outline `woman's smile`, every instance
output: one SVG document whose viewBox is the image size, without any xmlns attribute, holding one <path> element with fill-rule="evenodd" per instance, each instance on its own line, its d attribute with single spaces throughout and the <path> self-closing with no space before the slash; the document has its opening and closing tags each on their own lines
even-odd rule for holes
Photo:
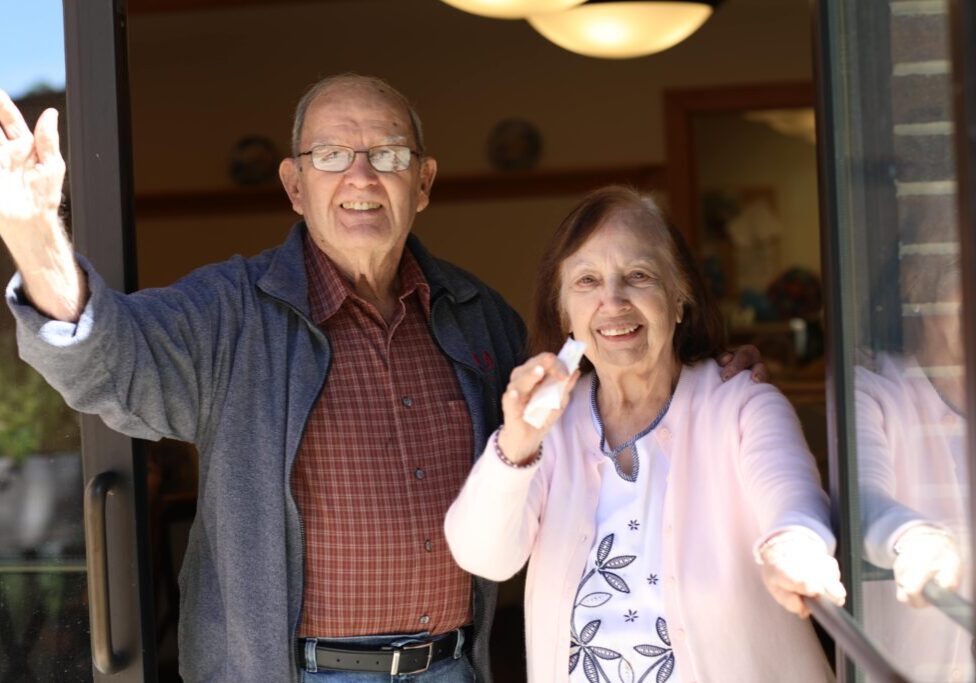
<svg viewBox="0 0 976 683">
<path fill-rule="evenodd" d="M 621 325 L 616 325 L 603 327 L 596 330 L 597 334 L 602 338 L 613 341 L 626 341 L 635 338 L 644 326 L 639 324 Z"/>
</svg>

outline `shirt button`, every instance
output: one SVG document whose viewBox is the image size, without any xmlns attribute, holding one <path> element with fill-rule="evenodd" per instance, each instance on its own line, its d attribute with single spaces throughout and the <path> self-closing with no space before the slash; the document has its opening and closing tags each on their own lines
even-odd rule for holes
<svg viewBox="0 0 976 683">
<path fill-rule="evenodd" d="M 431 618 L 427 615 L 421 615 L 419 619 L 419 623 L 424 624 L 425 624 L 429 623 L 430 619 Z"/>
<path fill-rule="evenodd" d="M 671 438 L 671 433 L 669 429 L 663 426 L 658 432 L 659 435 L 662 440 L 667 441 Z"/>
<path fill-rule="evenodd" d="M 419 467 L 415 469 L 414 473 L 415 479 L 422 480 L 426 477 L 426 473 L 424 469 Z"/>
<path fill-rule="evenodd" d="M 667 580 L 669 585 L 672 587 L 676 586 L 677 581 L 675 576 L 669 576 Z"/>
<path fill-rule="evenodd" d="M 683 629 L 680 628 L 675 630 L 675 637 L 676 637 L 678 641 L 684 641 L 685 637 L 685 633 Z"/>
<path fill-rule="evenodd" d="M 432 541 L 428 539 L 429 540 L 425 540 L 424 545 L 425 550 L 429 552 L 433 550 L 433 543 Z"/>
<path fill-rule="evenodd" d="M 402 404 L 406 407 L 412 407 L 413 403 L 413 399 L 412 398 L 408 396 L 404 396 L 401 400 Z"/>
</svg>

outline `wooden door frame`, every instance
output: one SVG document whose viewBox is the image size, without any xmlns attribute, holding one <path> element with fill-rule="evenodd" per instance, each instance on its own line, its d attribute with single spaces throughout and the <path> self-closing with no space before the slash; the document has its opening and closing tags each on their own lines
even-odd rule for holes
<svg viewBox="0 0 976 683">
<path fill-rule="evenodd" d="M 772 83 L 664 90 L 664 121 L 669 215 L 684 235 L 693 250 L 698 246 L 697 225 L 699 208 L 697 200 L 698 184 L 694 151 L 693 118 L 695 114 L 730 112 L 759 109 L 814 107 L 815 91 L 813 82 L 779 82 Z"/>
</svg>

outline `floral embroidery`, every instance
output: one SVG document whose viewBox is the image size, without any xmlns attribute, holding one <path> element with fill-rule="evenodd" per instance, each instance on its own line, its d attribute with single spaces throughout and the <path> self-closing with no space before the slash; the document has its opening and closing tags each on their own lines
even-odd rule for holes
<svg viewBox="0 0 976 683">
<path fill-rule="evenodd" d="M 632 530 L 638 530 L 640 527 L 640 522 L 637 520 L 631 520 L 628 525 L 629 529 Z"/>
<path fill-rule="evenodd" d="M 658 575 L 654 574 L 650 574 L 647 578 L 647 581 L 649 585 L 657 585 L 659 579 Z"/>
<path fill-rule="evenodd" d="M 666 622 L 663 618 L 658 618 L 656 622 L 656 629 L 659 639 L 668 647 L 661 647 L 649 644 L 635 645 L 634 650 L 646 657 L 655 658 L 653 662 L 637 681 L 637 683 L 642 683 L 651 673 L 659 665 L 656 677 L 656 683 L 663 683 L 670 678 L 675 666 L 675 660 L 671 645 Z"/>
<path fill-rule="evenodd" d="M 568 669 L 570 674 L 580 665 L 588 683 L 614 683 L 604 668 L 609 662 L 617 661 L 617 680 L 621 683 L 635 683 L 635 674 L 632 664 L 620 652 L 593 644 L 601 625 L 600 619 L 590 620 L 578 632 L 576 626 L 577 609 L 601 607 L 613 598 L 613 592 L 595 591 L 582 594 L 585 585 L 596 575 L 601 576 L 614 592 L 627 594 L 631 591 L 625 579 L 614 571 L 629 566 L 637 557 L 633 555 L 610 556 L 614 541 L 614 534 L 608 534 L 600 542 L 597 548 L 595 565 L 582 577 L 577 590 L 571 617 L 571 643 Z M 651 669 L 658 668 L 658 683 L 662 683 L 668 679 L 674 667 L 673 658 L 670 664 L 655 661 L 644 675 L 649 673 Z M 629 609 L 624 616 L 625 621 L 634 623 L 638 618 L 638 611 Z M 667 633 L 664 620 L 658 618 L 658 634 L 663 626 L 665 637 Z M 647 647 L 642 645 L 635 648 L 642 655 L 649 656 L 637 648 Z"/>
<path fill-rule="evenodd" d="M 601 677 L 608 680 L 608 676 L 604 671 L 599 660 L 620 660 L 618 664 L 618 671 L 621 681 L 628 683 L 633 683 L 633 671 L 631 665 L 623 659 L 621 654 L 613 650 L 596 646 L 590 644 L 600 628 L 601 620 L 595 620 L 586 624 L 579 634 L 573 633 L 569 661 L 569 673 L 571 674 L 582 659 L 583 672 L 589 683 L 600 683 Z"/>
</svg>

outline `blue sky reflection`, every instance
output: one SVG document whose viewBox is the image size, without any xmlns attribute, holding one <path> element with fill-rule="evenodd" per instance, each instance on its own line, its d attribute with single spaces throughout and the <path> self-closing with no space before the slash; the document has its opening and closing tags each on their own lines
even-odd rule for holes
<svg viewBox="0 0 976 683">
<path fill-rule="evenodd" d="M 0 0 L 0 88 L 16 99 L 42 83 L 59 90 L 64 88 L 65 78 L 62 0 Z"/>
</svg>

